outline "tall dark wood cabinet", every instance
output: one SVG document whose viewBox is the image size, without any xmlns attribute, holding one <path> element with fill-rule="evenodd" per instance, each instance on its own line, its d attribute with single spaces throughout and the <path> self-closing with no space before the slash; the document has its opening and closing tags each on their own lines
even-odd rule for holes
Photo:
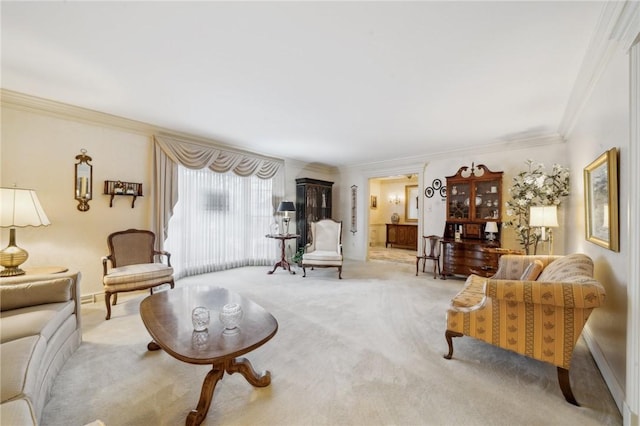
<svg viewBox="0 0 640 426">
<path fill-rule="evenodd" d="M 462 275 L 467 276 L 471 274 L 490 276 L 494 274 L 497 269 L 499 256 L 502 201 L 502 178 L 503 172 L 492 172 L 485 165 L 473 166 L 470 168 L 465 166 L 459 169 L 455 175 L 447 177 L 447 198 L 446 221 L 442 243 L 442 279 L 449 275 Z M 493 241 L 485 231 L 487 222 L 496 222 L 498 230 Z"/>
<path fill-rule="evenodd" d="M 332 190 L 333 182 L 326 181 L 308 178 L 298 178 L 296 181 L 296 232 L 300 235 L 299 242 L 299 247 L 303 247 L 309 242 L 311 242 L 311 234 L 310 223 L 323 219 L 332 218 Z"/>
</svg>

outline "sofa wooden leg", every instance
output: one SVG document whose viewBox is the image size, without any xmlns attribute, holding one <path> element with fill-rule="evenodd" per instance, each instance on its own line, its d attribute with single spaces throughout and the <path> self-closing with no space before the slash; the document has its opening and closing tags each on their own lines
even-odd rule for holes
<svg viewBox="0 0 640 426">
<path fill-rule="evenodd" d="M 446 340 L 448 344 L 449 349 L 448 354 L 444 355 L 445 360 L 446 359 L 450 359 L 452 358 L 453 350 L 453 345 L 452 338 L 455 337 L 462 337 L 463 335 L 462 333 L 450 331 L 451 330 L 446 330 L 445 335 Z"/>
<path fill-rule="evenodd" d="M 105 320 L 109 320 L 111 315 L 111 303 L 110 305 L 111 293 L 109 292 L 105 292 L 105 300 L 106 308 L 107 312 Z"/>
<path fill-rule="evenodd" d="M 342 275 L 341 277 L 342 271 L 342 267 L 340 266 L 338 267 L 339 279 L 342 279 Z"/>
<path fill-rule="evenodd" d="M 576 400 L 571 390 L 569 374 L 569 370 L 565 369 L 561 367 L 557 367 L 558 380 L 562 393 L 566 400 L 569 403 L 579 407 L 580 406 Z"/>
</svg>

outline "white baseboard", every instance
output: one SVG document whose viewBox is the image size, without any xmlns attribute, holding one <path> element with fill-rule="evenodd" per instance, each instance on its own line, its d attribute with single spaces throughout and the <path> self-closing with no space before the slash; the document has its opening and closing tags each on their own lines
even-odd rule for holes
<svg viewBox="0 0 640 426">
<path fill-rule="evenodd" d="M 103 301 L 104 299 L 104 292 L 97 292 L 99 293 L 85 294 L 81 295 L 80 302 L 82 304 L 96 303 L 98 301 Z"/>
<path fill-rule="evenodd" d="M 630 408 L 626 402 L 624 403 L 623 422 L 623 426 L 639 426 L 640 424 L 638 413 L 634 413 Z"/>
<path fill-rule="evenodd" d="M 596 340 L 590 332 L 589 328 L 585 327 L 582 334 L 587 345 L 612 395 L 621 414 L 625 411 L 625 391 L 616 378 L 614 373 Z"/>
</svg>

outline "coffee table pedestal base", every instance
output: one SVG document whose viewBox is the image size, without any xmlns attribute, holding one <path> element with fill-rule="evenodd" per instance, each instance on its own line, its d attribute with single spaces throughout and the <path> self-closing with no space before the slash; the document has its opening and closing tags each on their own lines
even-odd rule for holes
<svg viewBox="0 0 640 426">
<path fill-rule="evenodd" d="M 196 409 L 191 411 L 187 417 L 185 425 L 192 426 L 200 425 L 206 417 L 213 398 L 214 391 L 217 384 L 222 378 L 225 371 L 229 374 L 239 373 L 252 385 L 256 387 L 265 387 L 269 385 L 271 381 L 271 377 L 270 372 L 266 371 L 259 374 L 255 372 L 251 364 L 246 358 L 241 357 L 232 360 L 214 364 L 212 369 L 205 378 L 202 386 L 200 398 Z"/>
</svg>

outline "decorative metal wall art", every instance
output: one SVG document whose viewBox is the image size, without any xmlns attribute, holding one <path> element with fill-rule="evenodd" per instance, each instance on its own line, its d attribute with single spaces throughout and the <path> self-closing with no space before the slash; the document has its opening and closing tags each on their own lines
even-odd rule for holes
<svg viewBox="0 0 640 426">
<path fill-rule="evenodd" d="M 355 185 L 351 186 L 351 228 L 350 230 L 354 235 L 357 231 L 357 187 L 358 186 Z"/>
<path fill-rule="evenodd" d="M 88 211 L 90 208 L 88 201 L 92 199 L 92 165 L 88 162 L 93 160 L 90 156 L 86 155 L 87 151 L 85 149 L 81 149 L 81 153 L 74 158 L 79 161 L 75 165 L 74 199 L 78 201 L 77 209 L 83 212 Z"/>
</svg>

